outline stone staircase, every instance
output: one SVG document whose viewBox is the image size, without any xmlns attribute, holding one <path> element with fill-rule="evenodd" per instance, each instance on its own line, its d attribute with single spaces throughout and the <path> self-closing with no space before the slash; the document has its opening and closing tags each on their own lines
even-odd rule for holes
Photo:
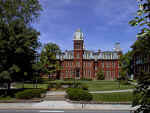
<svg viewBox="0 0 150 113">
<path fill-rule="evenodd" d="M 65 99 L 65 97 L 66 93 L 64 92 L 52 91 L 48 91 L 46 94 L 45 98 L 43 99 L 46 101 L 64 101 Z"/>
</svg>

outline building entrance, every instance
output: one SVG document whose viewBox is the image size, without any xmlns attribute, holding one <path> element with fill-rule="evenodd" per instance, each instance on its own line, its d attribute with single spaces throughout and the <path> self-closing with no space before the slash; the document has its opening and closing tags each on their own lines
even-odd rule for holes
<svg viewBox="0 0 150 113">
<path fill-rule="evenodd" d="M 76 78 L 80 78 L 80 69 L 76 69 Z"/>
</svg>

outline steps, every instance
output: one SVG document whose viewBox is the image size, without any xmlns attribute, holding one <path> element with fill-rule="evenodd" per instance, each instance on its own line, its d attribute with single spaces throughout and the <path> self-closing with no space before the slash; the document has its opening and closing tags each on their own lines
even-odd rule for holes
<svg viewBox="0 0 150 113">
<path fill-rule="evenodd" d="M 57 92 L 56 90 L 56 92 L 52 91 L 53 92 L 50 91 L 48 92 L 47 92 L 45 97 L 44 100 L 47 101 L 64 101 L 65 100 L 65 96 L 66 94 L 61 92 Z"/>
<path fill-rule="evenodd" d="M 49 101 L 59 101 L 57 100 L 61 101 L 65 100 L 65 95 L 48 95 L 50 96 L 46 96 L 44 99 L 44 100 Z"/>
</svg>

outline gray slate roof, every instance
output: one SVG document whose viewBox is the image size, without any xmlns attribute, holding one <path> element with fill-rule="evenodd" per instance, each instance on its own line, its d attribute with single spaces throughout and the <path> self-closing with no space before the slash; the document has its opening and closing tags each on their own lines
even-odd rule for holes
<svg viewBox="0 0 150 113">
<path fill-rule="evenodd" d="M 96 52 L 88 50 L 84 50 L 83 59 L 88 60 L 92 59 L 95 60 L 101 60 L 99 59 L 108 60 L 119 59 L 119 57 L 118 52 L 114 51 L 108 51 L 100 52 Z M 70 51 L 66 51 L 60 54 L 57 54 L 56 57 L 57 59 L 64 60 L 74 59 L 74 55 L 73 52 L 75 51 L 71 50 Z"/>
</svg>

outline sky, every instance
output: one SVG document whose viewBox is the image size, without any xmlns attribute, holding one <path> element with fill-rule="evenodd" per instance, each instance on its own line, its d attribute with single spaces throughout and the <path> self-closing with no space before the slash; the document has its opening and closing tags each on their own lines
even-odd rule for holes
<svg viewBox="0 0 150 113">
<path fill-rule="evenodd" d="M 86 50 L 87 49 L 96 51 L 100 49 L 100 50 L 105 51 L 109 51 L 113 50 L 115 42 L 120 42 L 120 45 L 123 51 L 123 52 L 127 52 L 136 39 L 136 35 L 138 31 L 136 27 L 132 27 L 127 23 L 131 20 L 136 16 L 137 5 L 136 0 L 40 0 L 43 10 L 37 22 L 33 24 L 34 28 L 35 28 L 41 33 L 40 37 L 40 41 L 44 44 L 50 42 L 58 44 L 62 50 L 72 50 L 73 48 L 73 36 L 76 30 L 80 28 L 84 35 L 84 41 Z"/>
</svg>

